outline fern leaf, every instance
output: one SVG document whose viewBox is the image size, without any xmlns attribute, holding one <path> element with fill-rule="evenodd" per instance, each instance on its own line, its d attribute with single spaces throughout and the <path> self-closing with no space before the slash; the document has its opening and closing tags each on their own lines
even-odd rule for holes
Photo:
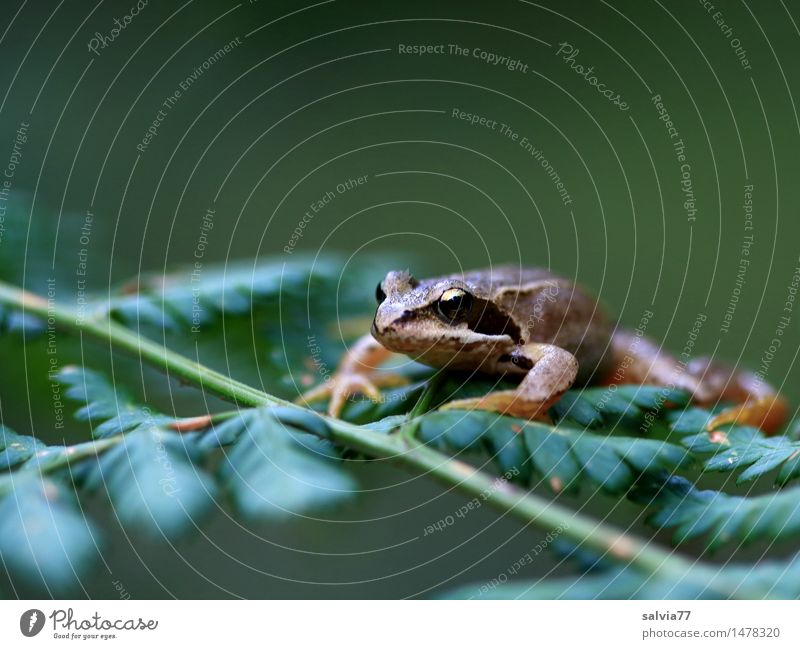
<svg viewBox="0 0 800 649">
<path fill-rule="evenodd" d="M 675 470 L 689 464 L 688 452 L 677 445 L 655 440 L 607 436 L 561 425 L 555 427 L 480 411 L 450 411 L 435 412 L 422 417 L 418 434 L 424 442 L 440 448 L 459 452 L 478 448 L 485 444 L 493 455 L 501 472 L 516 475 L 519 482 L 528 483 L 532 473 L 548 482 L 554 490 L 575 489 L 584 481 L 611 493 L 621 493 L 630 488 L 641 474 Z"/>
<path fill-rule="evenodd" d="M 220 470 L 220 480 L 226 485 L 237 508 L 249 518 L 279 520 L 332 505 L 352 496 L 357 486 L 351 476 L 343 469 L 331 444 L 298 428 L 296 422 L 280 421 L 280 410 L 262 409 L 245 410 L 236 420 L 240 428 L 238 440 L 226 456 Z M 318 426 L 321 420 L 309 412 L 304 423 L 305 428 Z"/>
<path fill-rule="evenodd" d="M 62 369 L 56 378 L 67 386 L 65 393 L 67 397 L 84 404 L 75 414 L 77 419 L 91 422 L 94 437 L 104 439 L 118 435 L 125 435 L 115 446 L 93 459 L 87 460 L 74 467 L 74 474 L 84 489 L 106 493 L 120 521 L 124 526 L 141 531 L 148 535 L 175 538 L 191 529 L 212 507 L 216 493 L 215 481 L 199 466 L 203 456 L 179 434 L 165 427 L 175 419 L 134 403 L 125 391 L 111 385 L 103 375 L 88 369 L 70 366 Z M 54 448 L 48 453 L 57 461 L 58 451 Z"/>
<path fill-rule="evenodd" d="M 668 580 L 655 578 L 630 568 L 616 568 L 605 571 L 563 578 L 533 581 L 529 580 L 509 580 L 505 574 L 501 584 L 497 579 L 484 583 L 457 589 L 444 594 L 443 599 L 474 599 L 497 600 L 525 599 L 536 600 L 643 599 L 698 599 L 702 597 L 713 598 L 714 592 L 699 593 L 696 588 Z"/>
<path fill-rule="evenodd" d="M 683 408 L 689 403 L 690 395 L 682 390 L 657 386 L 637 385 L 622 385 L 611 388 L 607 387 L 584 388 L 566 391 L 551 409 L 550 414 L 557 421 L 589 428 L 619 425 L 637 427 L 648 413 L 667 417 L 673 408 Z M 514 388 L 514 383 L 505 380 L 501 382 L 469 376 L 451 371 L 442 383 L 435 401 L 437 405 L 453 399 L 483 396 L 489 391 Z"/>
<path fill-rule="evenodd" d="M 17 481 L 24 481 L 29 479 L 31 475 L 41 475 L 73 464 L 73 471 L 80 473 L 81 468 L 81 459 L 97 455 L 108 447 L 109 442 L 88 441 L 68 446 L 58 445 L 47 445 L 34 437 L 19 435 L 4 426 L 0 425 L 0 475 L 0 497 L 13 492 Z"/>
<path fill-rule="evenodd" d="M 0 470 L 7 470 L 20 464 L 28 460 L 47 445 L 33 437 L 19 435 L 2 425 L 0 425 Z"/>
<path fill-rule="evenodd" d="M 732 471 L 744 469 L 737 479 L 738 484 L 751 481 L 773 470 L 780 469 L 775 478 L 776 483 L 783 486 L 800 476 L 800 441 L 793 440 L 785 436 L 766 437 L 759 429 L 753 427 L 725 425 L 713 433 L 702 432 L 685 438 L 682 442 L 691 452 L 699 454 L 713 454 L 711 458 L 705 460 L 704 465 L 708 471 Z"/>
<path fill-rule="evenodd" d="M 719 408 L 711 410 L 695 407 L 679 410 L 668 413 L 666 417 L 672 431 L 677 434 L 682 435 L 691 435 L 698 434 L 705 430 L 707 424 Z"/>
<path fill-rule="evenodd" d="M 83 490 L 105 493 L 110 500 L 115 514 L 123 525 L 130 529 L 143 532 L 152 537 L 176 538 L 193 529 L 215 504 L 216 486 L 212 478 L 197 464 L 200 458 L 194 449 L 177 433 L 153 425 L 128 432 L 117 445 L 79 468 L 80 485 Z"/>
<path fill-rule="evenodd" d="M 615 567 L 569 577 L 534 581 L 510 579 L 505 573 L 490 581 L 449 591 L 442 596 L 446 599 L 640 599 L 682 599 L 686 600 L 743 598 L 748 599 L 780 598 L 793 599 L 800 597 L 800 555 L 795 555 L 788 560 L 762 562 L 757 565 L 729 564 L 724 568 L 698 563 L 685 573 L 666 576 L 662 574 L 654 575 L 629 567 Z"/>
<path fill-rule="evenodd" d="M 92 433 L 95 438 L 102 438 L 127 432 L 145 424 L 156 425 L 172 422 L 173 418 L 153 412 L 148 408 L 134 403 L 126 391 L 110 384 L 103 374 L 87 369 L 74 366 L 66 366 L 60 370 L 56 377 L 58 381 L 67 386 L 64 395 L 73 400 L 85 404 L 74 413 L 75 418 L 82 421 L 88 421 L 92 427 Z"/>
<path fill-rule="evenodd" d="M 45 331 L 44 323 L 38 318 L 29 314 L 0 305 L 0 334 L 9 333 L 24 332 L 26 336 L 31 337 L 39 335 Z"/>
<path fill-rule="evenodd" d="M 641 485 L 633 494 L 635 500 L 654 505 L 656 509 L 648 521 L 655 526 L 675 529 L 674 542 L 680 543 L 703 536 L 707 536 L 707 547 L 714 549 L 728 542 L 742 543 L 760 540 L 775 540 L 795 537 L 800 531 L 800 488 L 789 489 L 750 497 L 734 496 L 711 490 L 699 490 L 688 480 L 675 476 L 667 479 L 662 483 L 653 482 Z"/>
<path fill-rule="evenodd" d="M 299 257 L 288 262 L 270 262 L 262 264 L 244 263 L 205 267 L 200 281 L 195 282 L 189 269 L 164 276 L 145 278 L 137 287 L 137 293 L 114 296 L 105 307 L 114 318 L 126 323 L 148 324 L 164 329 L 174 329 L 203 324 L 223 315 L 237 315 L 249 313 L 261 304 L 272 302 L 282 294 L 297 292 L 304 293 L 310 283 L 338 277 L 340 269 L 338 259 L 322 259 L 313 264 L 307 259 Z"/>
<path fill-rule="evenodd" d="M 602 426 L 605 420 L 601 412 L 592 401 L 586 398 L 582 391 L 574 390 L 569 390 L 563 394 L 559 401 L 551 408 L 551 412 L 555 421 L 567 421 L 588 428 L 596 428 Z"/>
<path fill-rule="evenodd" d="M 687 406 L 691 397 L 685 391 L 658 386 L 638 385 L 621 385 L 612 387 L 598 387 L 567 391 L 550 411 L 558 421 L 565 419 L 586 427 L 621 424 L 629 426 L 637 426 L 644 418 L 646 413 L 666 414 L 670 408 Z"/>
<path fill-rule="evenodd" d="M 92 566 L 97 556 L 98 535 L 76 506 L 76 500 L 69 486 L 61 482 L 30 473 L 15 478 L 13 491 L 0 498 L 0 559 L 13 578 L 19 578 L 55 593 L 63 593 L 77 586 L 79 578 Z"/>
<path fill-rule="evenodd" d="M 331 459 L 334 455 L 331 445 L 318 437 L 328 436 L 327 424 L 313 412 L 291 408 L 244 409 L 221 422 L 210 424 L 206 430 L 182 436 L 166 428 L 174 419 L 137 405 L 122 391 L 115 388 L 98 372 L 71 367 L 62 371 L 59 378 L 68 385 L 67 396 L 86 404 L 76 413 L 79 418 L 102 422 L 93 426 L 96 437 L 124 434 L 122 443 L 98 457 L 94 467 L 78 466 L 74 471 L 82 477 L 81 485 L 88 490 L 106 490 L 123 524 L 148 531 L 152 535 L 177 536 L 189 529 L 192 523 L 210 509 L 215 493 L 215 482 L 198 465 L 215 448 L 233 446 L 222 465 L 220 475 L 240 509 L 253 517 L 280 518 L 294 511 L 305 511 L 332 503 L 350 494 L 355 488 L 351 477 Z"/>
</svg>

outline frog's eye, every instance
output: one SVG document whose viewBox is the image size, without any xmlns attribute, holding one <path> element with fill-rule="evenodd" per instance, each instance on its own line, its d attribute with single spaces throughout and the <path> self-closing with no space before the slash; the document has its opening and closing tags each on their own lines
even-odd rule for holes
<svg viewBox="0 0 800 649">
<path fill-rule="evenodd" d="M 385 300 L 387 296 L 382 288 L 382 283 L 379 282 L 377 285 L 375 294 L 377 302 L 379 305 Z"/>
<path fill-rule="evenodd" d="M 470 313 L 473 303 L 473 299 L 471 295 L 462 289 L 456 288 L 452 288 L 445 291 L 437 303 L 437 309 L 442 318 L 449 322 L 460 320 L 464 318 Z"/>
</svg>

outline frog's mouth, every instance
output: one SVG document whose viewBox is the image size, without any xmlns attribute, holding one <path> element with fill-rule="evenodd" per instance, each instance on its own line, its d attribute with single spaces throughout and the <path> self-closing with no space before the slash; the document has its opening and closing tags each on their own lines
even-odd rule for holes
<svg viewBox="0 0 800 649">
<path fill-rule="evenodd" d="M 459 357 L 479 359 L 511 349 L 515 346 L 514 340 L 507 334 L 487 334 L 479 333 L 466 329 L 461 329 L 456 332 L 448 333 L 433 333 L 429 336 L 418 336 L 412 340 L 401 334 L 397 335 L 394 331 L 385 331 L 379 336 L 373 330 L 373 335 L 385 347 L 391 351 L 405 354 L 415 359 L 424 361 L 432 356 L 454 358 Z"/>
<path fill-rule="evenodd" d="M 416 350 L 408 355 L 418 361 L 431 366 L 459 370 L 475 371 L 490 368 L 492 372 L 499 358 L 510 358 L 515 347 L 514 342 L 508 335 L 496 335 L 474 334 L 467 337 L 462 337 L 455 339 L 443 337 L 433 342 L 424 350 Z"/>
<path fill-rule="evenodd" d="M 401 325 L 415 319 L 416 315 L 413 311 L 400 309 L 395 307 L 384 316 L 386 323 L 382 328 L 378 326 L 378 316 L 382 308 L 386 310 L 385 306 L 379 308 L 376 312 L 371 325 L 370 332 L 374 338 L 381 342 L 385 346 L 384 341 L 389 338 L 396 339 L 403 336 L 402 331 L 403 329 Z"/>
</svg>

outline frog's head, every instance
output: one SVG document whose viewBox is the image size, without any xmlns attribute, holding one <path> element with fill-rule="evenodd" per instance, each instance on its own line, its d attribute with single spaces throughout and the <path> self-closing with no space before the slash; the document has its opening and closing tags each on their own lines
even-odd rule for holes
<svg viewBox="0 0 800 649">
<path fill-rule="evenodd" d="M 406 271 L 391 271 L 376 289 L 377 309 L 372 327 L 372 334 L 381 344 L 392 351 L 404 353 L 434 365 L 441 365 L 452 360 L 457 361 L 454 365 L 475 366 L 475 359 L 486 355 L 496 345 L 510 346 L 519 341 L 520 330 L 511 317 L 485 296 L 479 295 L 476 288 L 457 278 L 451 277 L 419 281 Z"/>
</svg>

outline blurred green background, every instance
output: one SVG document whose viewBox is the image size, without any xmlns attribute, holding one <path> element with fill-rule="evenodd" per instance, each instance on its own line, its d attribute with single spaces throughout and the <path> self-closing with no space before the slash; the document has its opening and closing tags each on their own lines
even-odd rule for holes
<svg viewBox="0 0 800 649">
<path fill-rule="evenodd" d="M 387 269 L 399 263 L 421 275 L 507 262 L 546 266 L 585 284 L 629 327 L 651 309 L 648 335 L 679 352 L 700 312 L 707 318 L 694 349 L 758 370 L 782 314 L 793 318 L 765 374 L 796 405 L 800 375 L 794 368 L 799 341 L 797 317 L 783 309 L 800 253 L 797 102 L 800 11 L 790 3 L 614 2 L 224 2 L 148 3 L 111 39 L 115 18 L 125 25 L 132 2 L 67 3 L 6 4 L 1 49 L 0 166 L 13 165 L 0 246 L 1 275 L 44 293 L 48 276 L 57 278 L 59 300 L 74 302 L 81 249 L 86 249 L 87 287 L 98 294 L 149 271 L 157 274 L 192 263 L 202 243 L 203 263 L 333 252 L 354 258 L 386 255 Z M 458 509 L 464 498 L 424 479 L 368 465 L 358 470 L 368 493 L 329 520 L 299 519 L 278 527 L 244 527 L 220 513 L 194 538 L 172 548 L 126 537 L 109 519 L 108 569 L 84 586 L 89 597 L 116 597 L 115 579 L 134 597 L 406 597 L 493 578 L 538 542 L 540 534 L 484 509 L 442 534 L 418 539 L 424 527 Z M 0 339 L 2 421 L 18 431 L 55 440 L 41 340 Z M 203 401 L 129 360 L 115 365 L 115 378 L 136 388 L 147 384 L 152 400 L 187 414 L 203 407 Z M 586 506 L 591 514 L 626 526 L 640 510 L 598 497 Z M 106 366 L 105 349 L 71 342 L 61 346 L 61 361 Z M 249 328 L 230 328 L 217 342 L 221 350 L 253 351 Z M 520 61 L 515 70 L 480 59 L 481 52 Z M 239 363 L 233 371 L 240 378 L 258 381 L 255 364 Z M 525 574 L 547 574 L 555 560 L 543 555 Z M 625 110 L 601 94 L 594 82 L 618 94 Z M 313 215 L 294 244 L 291 235 L 307 211 Z M 364 312 L 370 310 L 375 283 L 364 285 Z M 93 215 L 90 239 L 80 241 L 87 211 Z M 455 110 L 485 118 L 484 126 L 453 115 Z M 361 176 L 367 181 L 340 192 L 336 186 Z M 407 47 L 441 46 L 431 53 L 412 54 Z M 752 212 L 745 210 L 745 187 L 752 186 Z M 333 197 L 316 213 L 310 207 L 330 192 Z M 668 129 L 657 95 L 676 130 Z M 212 230 L 202 219 L 213 208 Z"/>
</svg>

